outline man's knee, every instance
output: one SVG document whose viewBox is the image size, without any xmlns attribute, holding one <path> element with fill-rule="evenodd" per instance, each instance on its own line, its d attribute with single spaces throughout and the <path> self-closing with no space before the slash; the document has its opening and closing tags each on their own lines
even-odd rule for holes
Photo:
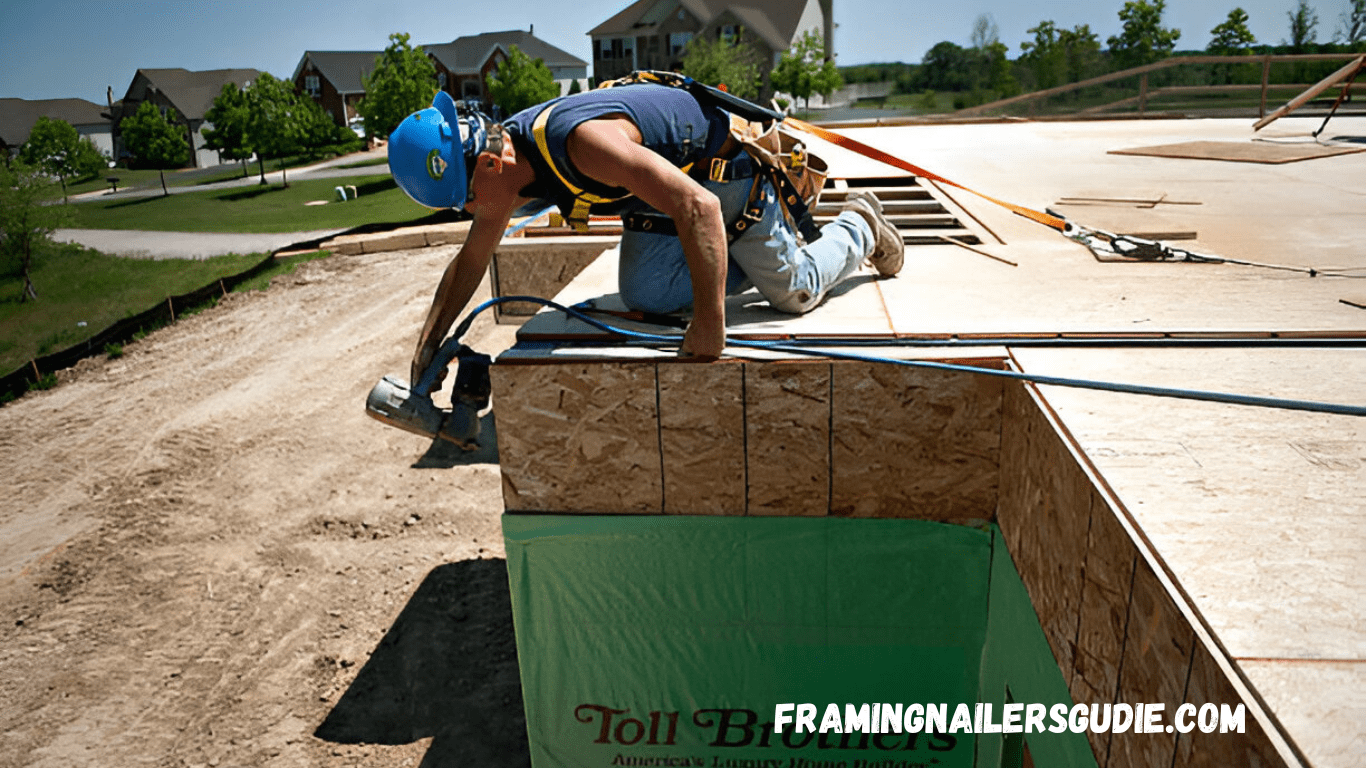
<svg viewBox="0 0 1366 768">
<path fill-rule="evenodd" d="M 792 314 L 803 314 L 814 308 L 819 302 L 819 297 L 804 289 L 787 292 L 783 295 L 778 297 L 769 297 L 770 305 L 780 311 Z"/>
<path fill-rule="evenodd" d="M 623 302 L 631 309 L 638 311 L 662 314 L 669 314 L 686 308 L 688 303 L 680 303 L 677 298 L 669 295 L 668 291 L 660 291 L 652 286 L 637 284 L 619 284 L 619 292 Z"/>
</svg>

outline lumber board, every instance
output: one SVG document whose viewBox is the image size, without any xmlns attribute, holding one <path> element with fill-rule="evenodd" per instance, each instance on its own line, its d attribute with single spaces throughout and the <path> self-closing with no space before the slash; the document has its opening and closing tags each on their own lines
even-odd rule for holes
<svg viewBox="0 0 1366 768">
<path fill-rule="evenodd" d="M 1119 521 L 1118 514 L 1098 492 L 1092 491 L 1091 516 L 1084 563 L 1084 577 L 1078 621 L 1077 636 L 1069 687 L 1075 702 L 1112 702 L 1116 699 L 1133 578 L 1138 553 L 1132 540 Z M 1087 732 L 1095 755 L 1108 754 L 1110 733 Z"/>
<path fill-rule="evenodd" d="M 1283 766 L 1287 764 L 1269 739 L 1262 723 L 1250 710 L 1245 720 L 1245 733 L 1204 733 L 1198 728 L 1186 734 L 1178 734 L 1175 764 L 1197 768 L 1215 768 L 1221 766 Z M 1198 708 L 1206 704 L 1223 705 L 1232 709 L 1245 702 L 1206 648 L 1196 646 L 1184 700 Z M 1322 762 L 1311 758 L 1311 763 L 1320 768 L 1336 765 L 1344 768 L 1353 763 L 1337 761 Z M 1354 724 L 1338 721 L 1346 733 L 1360 727 L 1359 718 Z M 1282 717 L 1295 715 L 1298 704 L 1283 708 Z M 1307 705 L 1313 697 L 1305 697 Z M 1360 758 L 1359 751 L 1352 756 Z"/>
<path fill-rule="evenodd" d="M 665 514 L 743 515 L 745 511 L 746 487 L 744 366 L 738 363 L 703 365 L 675 362 L 658 366 L 660 441 L 662 459 Z"/>
<path fill-rule="evenodd" d="M 1254 131 L 1260 130 L 1268 124 L 1290 113 L 1311 100 L 1320 93 L 1347 79 L 1352 77 L 1366 65 L 1366 56 L 1360 56 L 1326 77 L 1281 107 L 1257 121 L 1253 126 Z"/>
<path fill-rule="evenodd" d="M 1146 561 L 1140 560 L 1135 571 L 1120 672 L 1118 702 L 1165 703 L 1165 718 L 1170 718 L 1184 701 L 1195 641 L 1193 631 L 1170 596 Z M 1112 735 L 1109 748 L 1110 766 L 1171 766 L 1175 750 L 1176 734 L 1135 733 L 1131 727 L 1127 732 Z"/>
<path fill-rule="evenodd" d="M 560 365 L 495 365 L 491 369 L 505 507 L 508 511 L 625 514 L 658 514 L 662 512 L 661 460 L 658 427 L 656 368 L 655 363 L 579 363 Z"/>
<path fill-rule="evenodd" d="M 749 515 L 823 516 L 829 512 L 830 479 L 831 364 L 823 362 L 750 363 L 744 366 L 746 457 L 748 482 L 747 509 Z"/>
<path fill-rule="evenodd" d="M 1193 141 L 1170 144 L 1111 150 L 1109 154 L 1254 163 L 1275 165 L 1363 152 L 1366 148 L 1346 145 L 1323 145 L 1315 143 L 1277 143 L 1262 141 L 1234 142 L 1217 141 Z"/>
<path fill-rule="evenodd" d="M 997 503 L 1002 388 L 999 380 L 971 374 L 836 361 L 833 371 L 831 430 L 831 515 L 851 517 L 904 517 L 962 524 L 979 523 L 991 519 Z M 995 368 L 1000 361 L 986 361 Z"/>
</svg>

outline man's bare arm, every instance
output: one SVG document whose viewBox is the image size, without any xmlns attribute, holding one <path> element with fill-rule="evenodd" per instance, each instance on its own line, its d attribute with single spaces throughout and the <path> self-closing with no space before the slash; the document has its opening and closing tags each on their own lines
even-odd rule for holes
<svg viewBox="0 0 1366 768">
<path fill-rule="evenodd" d="M 720 357 L 725 345 L 725 287 L 727 262 L 727 245 L 721 208 L 718 198 L 680 170 L 641 144 L 641 136 L 635 125 L 624 117 L 589 121 L 577 127 L 568 138 L 567 151 L 572 164 L 579 172 L 605 184 L 626 189 L 647 204 L 672 218 L 675 223 L 690 272 L 693 289 L 694 314 L 683 343 L 682 354 L 708 358 Z"/>
<path fill-rule="evenodd" d="M 455 321 L 460 315 L 479 286 L 510 219 L 510 213 L 476 216 L 464 243 L 455 257 L 448 265 L 439 284 L 426 320 L 421 331 L 411 370 L 411 383 L 415 384 L 431 362 Z"/>
</svg>

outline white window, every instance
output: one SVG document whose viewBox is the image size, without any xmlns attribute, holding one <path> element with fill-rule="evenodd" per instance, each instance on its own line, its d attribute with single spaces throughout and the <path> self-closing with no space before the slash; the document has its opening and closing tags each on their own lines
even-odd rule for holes
<svg viewBox="0 0 1366 768">
<path fill-rule="evenodd" d="M 306 75 L 305 80 L 305 90 L 312 96 L 317 97 L 321 95 L 320 78 L 316 75 Z"/>
<path fill-rule="evenodd" d="M 447 76 L 446 72 L 439 72 L 438 75 L 439 87 L 441 90 L 445 90 L 447 83 Z"/>
<path fill-rule="evenodd" d="M 721 26 L 719 33 L 719 39 L 728 44 L 736 44 L 739 40 L 741 29 L 739 25 L 731 24 Z"/>
<path fill-rule="evenodd" d="M 677 55 L 682 51 L 691 40 L 694 35 L 690 32 L 681 32 L 679 33 L 671 33 L 669 37 L 670 55 Z"/>
</svg>

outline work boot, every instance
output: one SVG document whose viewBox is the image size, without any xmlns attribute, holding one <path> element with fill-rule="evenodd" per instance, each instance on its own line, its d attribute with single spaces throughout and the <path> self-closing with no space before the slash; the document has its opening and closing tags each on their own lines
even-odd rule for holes
<svg viewBox="0 0 1366 768">
<path fill-rule="evenodd" d="M 873 234 L 874 247 L 867 260 L 882 277 L 895 276 L 903 266 L 905 245 L 900 233 L 884 216 L 882 204 L 873 193 L 862 190 L 848 192 L 845 205 L 840 211 L 852 211 L 863 217 L 868 223 Z"/>
</svg>

